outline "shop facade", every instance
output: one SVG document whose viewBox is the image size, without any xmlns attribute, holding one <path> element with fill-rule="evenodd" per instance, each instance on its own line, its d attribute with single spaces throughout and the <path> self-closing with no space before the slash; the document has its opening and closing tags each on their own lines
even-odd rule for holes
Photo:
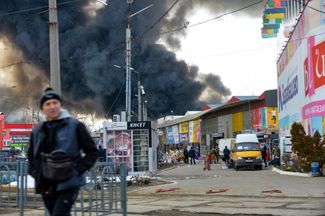
<svg viewBox="0 0 325 216">
<path fill-rule="evenodd" d="M 308 4 L 302 12 L 295 26 L 287 43 L 278 60 L 277 65 L 278 87 L 279 127 L 280 145 L 281 153 L 291 153 L 290 130 L 293 122 L 301 122 L 307 134 L 313 135 L 317 130 L 321 135 L 325 135 L 325 37 L 324 33 L 325 25 L 325 15 L 316 10 L 309 9 L 312 7 L 324 11 L 324 0 L 308 1 Z"/>
</svg>

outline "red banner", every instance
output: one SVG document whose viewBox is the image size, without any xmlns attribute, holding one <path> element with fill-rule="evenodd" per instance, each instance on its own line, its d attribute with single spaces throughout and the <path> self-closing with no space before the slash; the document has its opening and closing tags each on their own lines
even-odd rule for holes
<svg viewBox="0 0 325 216">
<path fill-rule="evenodd" d="M 316 89 L 324 85 L 325 85 L 325 41 L 323 41 L 323 42 L 317 45 L 312 48 L 312 56 L 314 71 L 314 77 L 315 89 Z"/>
</svg>

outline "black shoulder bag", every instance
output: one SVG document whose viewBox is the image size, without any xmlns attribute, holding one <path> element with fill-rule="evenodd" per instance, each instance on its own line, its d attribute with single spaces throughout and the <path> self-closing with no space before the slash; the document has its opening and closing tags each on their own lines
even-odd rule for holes
<svg viewBox="0 0 325 216">
<path fill-rule="evenodd" d="M 46 180 L 47 179 L 55 181 L 59 181 L 58 182 L 67 180 L 71 178 L 75 175 L 75 171 L 74 166 L 75 166 L 75 162 L 71 156 L 67 154 L 67 152 L 61 149 L 59 149 L 51 152 L 50 154 L 42 153 L 42 170 L 43 176 Z"/>
</svg>

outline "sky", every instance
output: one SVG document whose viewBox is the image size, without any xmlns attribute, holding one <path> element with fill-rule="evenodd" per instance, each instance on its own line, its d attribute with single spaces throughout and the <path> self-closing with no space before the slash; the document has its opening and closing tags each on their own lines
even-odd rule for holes
<svg viewBox="0 0 325 216">
<path fill-rule="evenodd" d="M 190 64 L 198 65 L 201 73 L 214 73 L 220 76 L 226 87 L 230 88 L 232 95 L 261 95 L 265 90 L 272 89 L 276 89 L 277 83 L 276 69 L 277 47 L 277 39 L 262 39 L 260 31 L 262 24 L 262 17 L 254 18 L 239 16 L 229 15 L 224 18 L 212 21 L 205 24 L 194 27 L 188 29 L 186 37 L 182 39 L 182 48 L 177 53 L 177 57 L 184 60 Z M 190 24 L 202 21 L 210 18 L 214 16 L 205 10 L 201 9 L 189 19 Z"/>
</svg>

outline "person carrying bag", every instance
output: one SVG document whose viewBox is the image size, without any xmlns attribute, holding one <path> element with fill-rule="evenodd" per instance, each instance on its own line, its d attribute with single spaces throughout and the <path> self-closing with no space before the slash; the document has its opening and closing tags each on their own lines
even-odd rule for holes
<svg viewBox="0 0 325 216">
<path fill-rule="evenodd" d="M 35 178 L 35 192 L 41 195 L 46 208 L 51 216 L 69 216 L 72 207 L 78 195 L 80 187 L 86 184 L 84 173 L 94 165 L 97 159 L 99 152 L 96 146 L 84 124 L 73 118 L 70 115 L 66 110 L 62 108 L 62 101 L 60 96 L 52 88 L 47 88 L 40 98 L 40 107 L 47 120 L 40 123 L 32 130 L 28 152 L 28 173 Z M 83 152 L 84 156 L 80 153 Z"/>
</svg>

